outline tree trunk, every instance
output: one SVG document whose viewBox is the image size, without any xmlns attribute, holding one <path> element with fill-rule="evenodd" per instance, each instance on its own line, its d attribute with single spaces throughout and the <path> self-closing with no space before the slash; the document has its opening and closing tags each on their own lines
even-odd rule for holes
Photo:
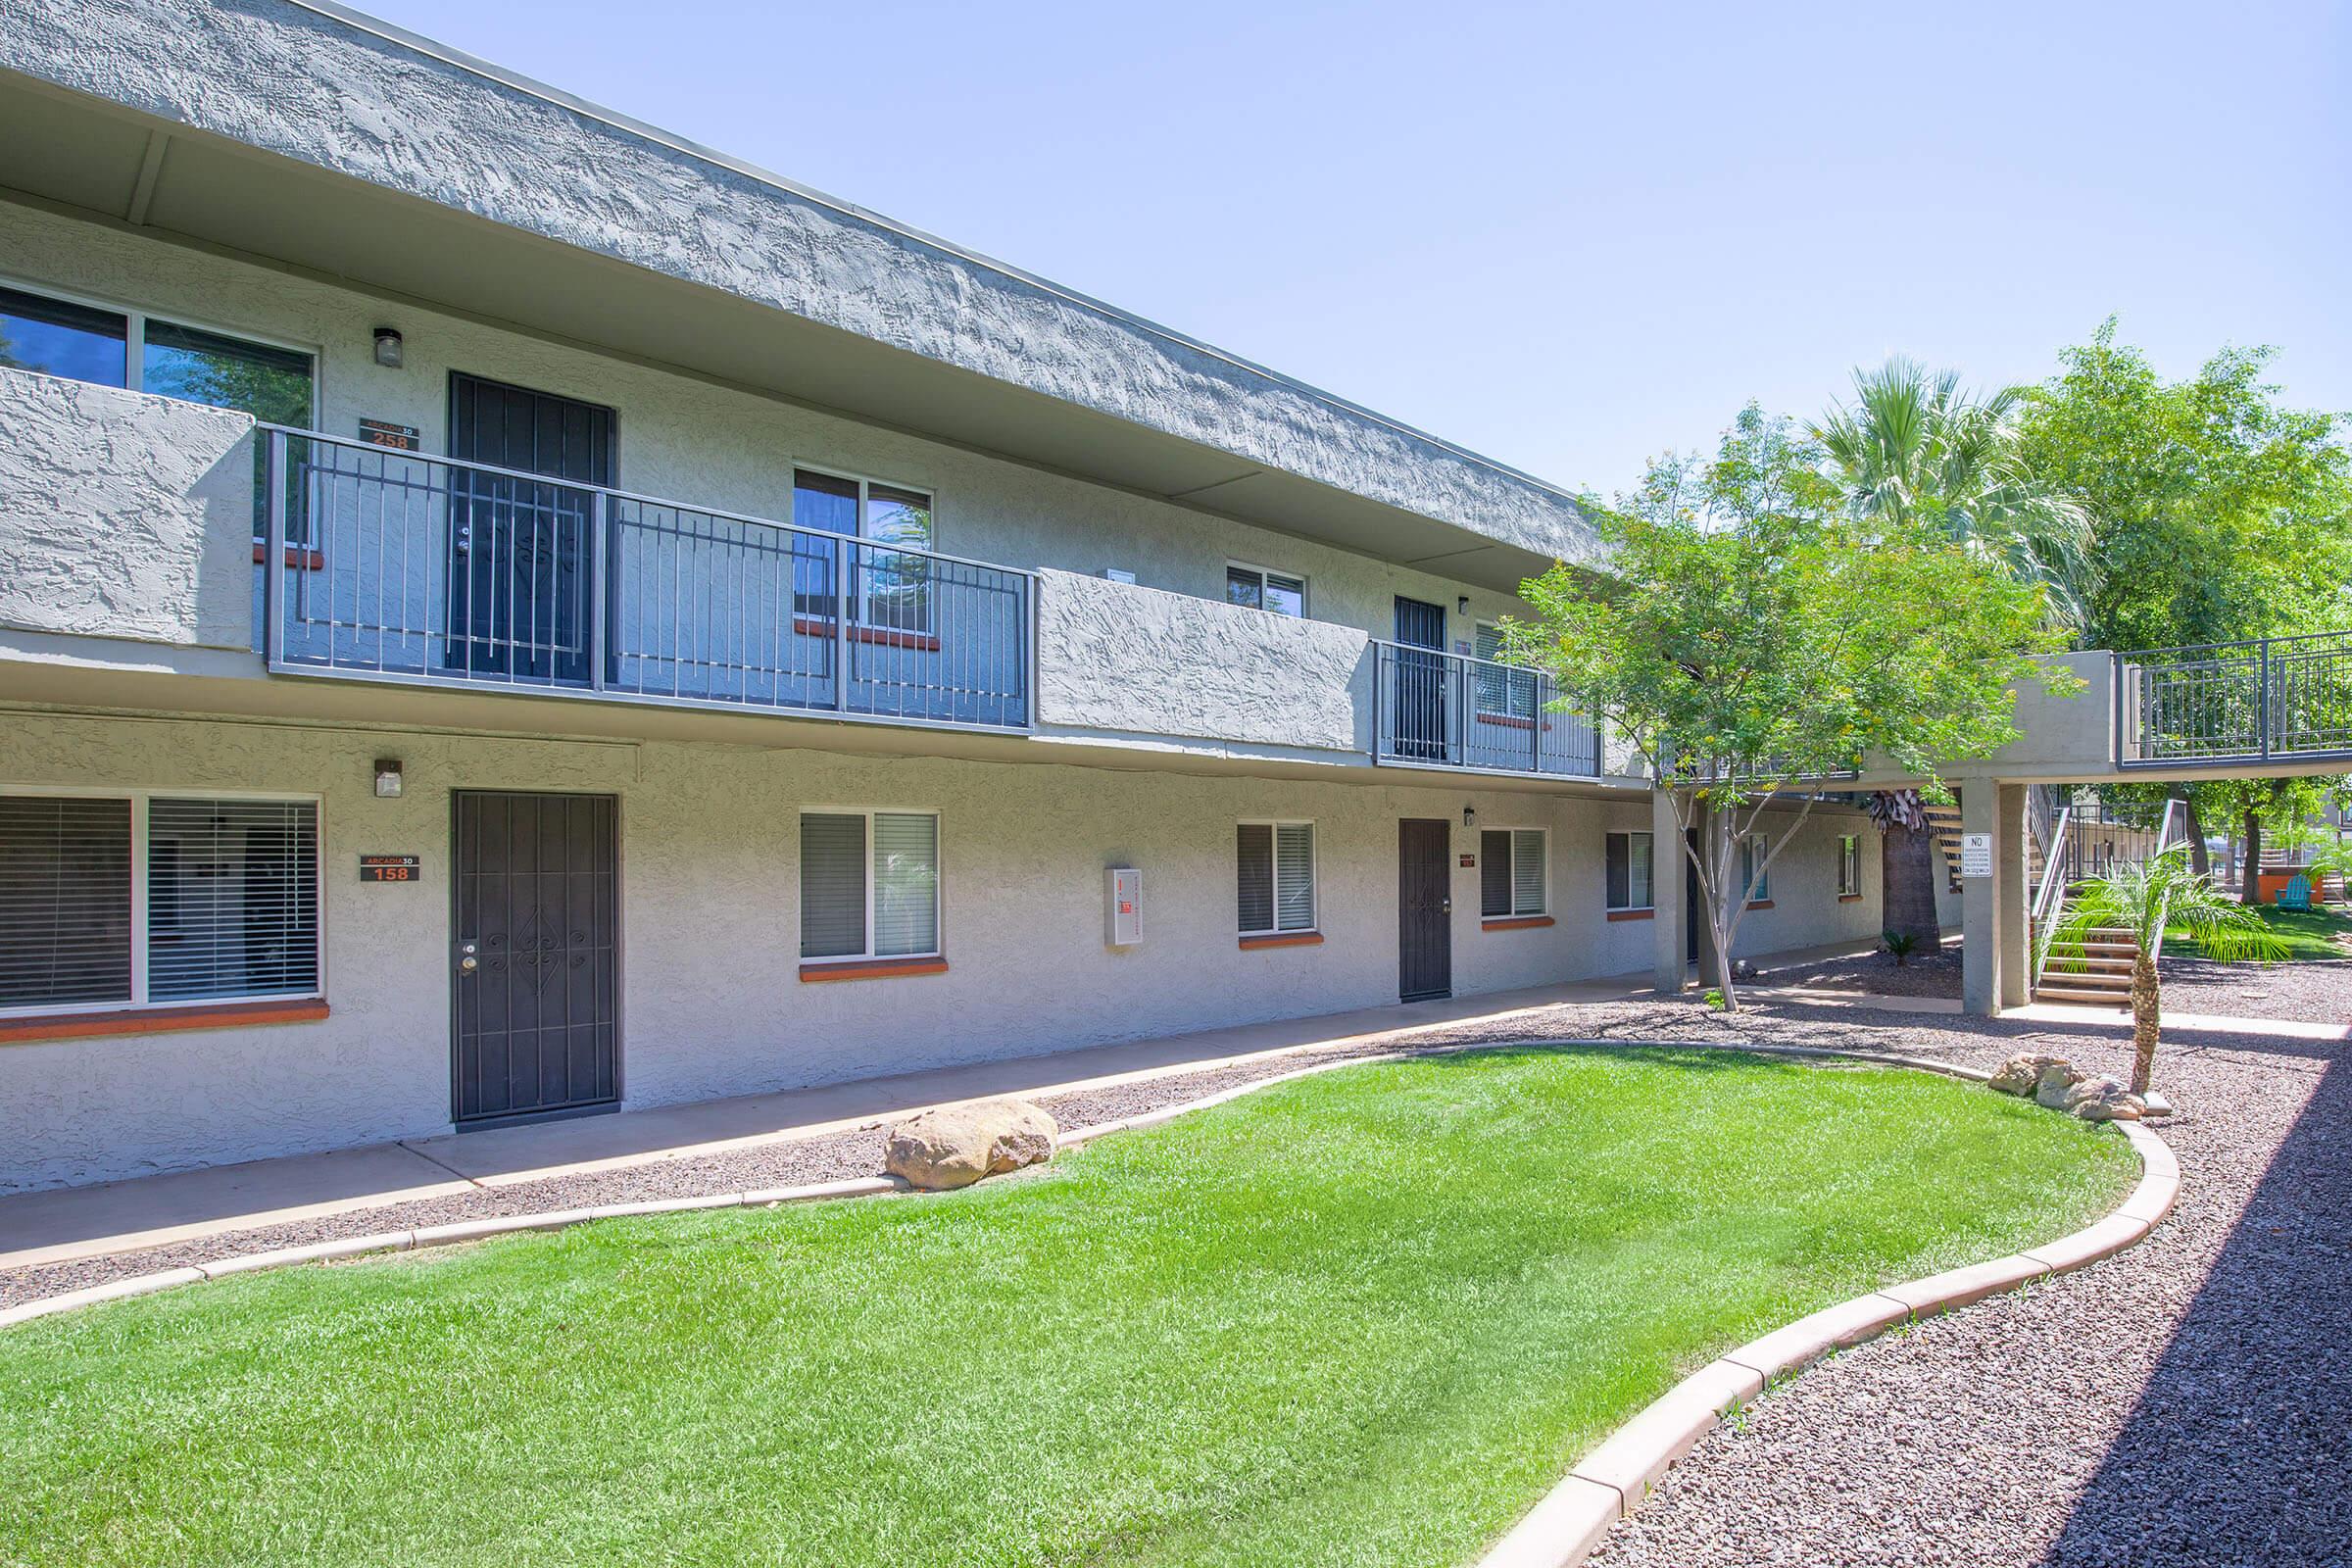
<svg viewBox="0 0 2352 1568">
<path fill-rule="evenodd" d="M 2209 876 L 2212 868 L 2202 826 L 2193 799 L 2183 796 L 2183 813 L 2184 825 L 2190 846 L 2191 868 L 2200 876 Z"/>
<path fill-rule="evenodd" d="M 2134 962 L 2132 985 L 2134 1059 L 2131 1089 L 2133 1094 L 2144 1097 L 2149 1090 L 2160 1029 L 2161 1007 L 2159 983 L 2154 959 L 2143 947 Z"/>
<path fill-rule="evenodd" d="M 2243 826 L 2244 858 L 2241 872 L 2240 902 L 2249 906 L 2259 904 L 2259 879 L 2262 855 L 2261 823 L 2258 813 L 2250 809 L 2245 813 Z"/>
<path fill-rule="evenodd" d="M 1882 833 L 1883 927 L 1886 931 L 1913 936 L 1920 952 L 1933 953 L 1940 943 L 1940 927 L 1936 907 L 1936 877 L 1945 874 L 1940 851 L 1932 829 L 1913 830 L 1897 826 Z"/>
</svg>

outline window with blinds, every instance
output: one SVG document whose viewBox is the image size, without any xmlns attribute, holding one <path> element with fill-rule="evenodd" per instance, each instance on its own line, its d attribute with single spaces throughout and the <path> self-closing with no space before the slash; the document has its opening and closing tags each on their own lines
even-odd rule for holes
<svg viewBox="0 0 2352 1568">
<path fill-rule="evenodd" d="M 1842 835 L 1839 840 L 1839 861 L 1838 894 L 1844 898 L 1858 897 L 1861 892 L 1861 867 L 1860 841 L 1858 835 Z"/>
<path fill-rule="evenodd" d="M 319 992 L 321 938 L 317 806 L 315 802 L 164 797 L 0 796 L 0 1009 L 14 1011 L 310 996 Z M 132 899 L 132 861 L 144 854 L 145 898 Z"/>
<path fill-rule="evenodd" d="M 42 797 L 0 797 L 0 1009 L 45 1009 L 132 1001 L 131 803 L 125 800 Z"/>
<path fill-rule="evenodd" d="M 1605 835 L 1604 879 L 1606 908 L 1611 912 L 1654 908 L 1653 835 L 1647 832 L 1613 832 Z"/>
<path fill-rule="evenodd" d="M 1303 577 L 1241 564 L 1229 564 L 1227 589 L 1229 603 L 1294 617 L 1303 617 L 1306 583 Z"/>
<path fill-rule="evenodd" d="M 929 956 L 940 952 L 938 819 L 933 813 L 876 812 L 804 813 L 801 819 L 801 952 L 804 958 Z"/>
<path fill-rule="evenodd" d="M 1257 935 L 1314 930 L 1316 924 L 1313 830 L 1311 822 L 1251 822 L 1237 824 L 1237 915 L 1241 935 Z"/>
<path fill-rule="evenodd" d="M 1759 904 L 1771 901 L 1766 837 L 1760 833 L 1746 836 L 1741 843 L 1740 860 L 1741 880 L 1746 892 L 1747 903 Z"/>
<path fill-rule="evenodd" d="M 318 989 L 319 913 L 316 808 L 312 803 L 157 798 L 150 803 L 147 828 L 148 999 L 156 1002 L 310 994 Z"/>
<path fill-rule="evenodd" d="M 1540 829 L 1492 829 L 1481 832 L 1481 864 L 1482 917 L 1493 918 L 1542 915 L 1546 912 L 1546 833 Z"/>
</svg>

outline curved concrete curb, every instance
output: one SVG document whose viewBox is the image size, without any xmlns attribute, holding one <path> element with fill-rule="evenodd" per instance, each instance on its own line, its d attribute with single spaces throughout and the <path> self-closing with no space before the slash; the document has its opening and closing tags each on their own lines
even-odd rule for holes
<svg viewBox="0 0 2352 1568">
<path fill-rule="evenodd" d="M 2103 1259 L 2138 1242 L 2171 1210 L 2180 1191 L 2180 1166 L 2168 1145 L 2137 1122 L 2118 1122 L 2142 1161 L 2142 1178 L 2118 1210 L 2086 1229 L 2026 1252 L 1886 1288 L 1811 1314 L 1740 1347 L 1689 1376 L 1627 1422 L 1586 1457 L 1476 1564 L 1474 1568 L 1573 1568 L 1582 1563 L 1615 1523 L 1641 1506 L 1657 1481 L 1716 1426 L 1778 1378 L 1892 1328 Z M 1979 1079 L 1985 1075 L 1918 1060 L 1907 1064 Z"/>
</svg>

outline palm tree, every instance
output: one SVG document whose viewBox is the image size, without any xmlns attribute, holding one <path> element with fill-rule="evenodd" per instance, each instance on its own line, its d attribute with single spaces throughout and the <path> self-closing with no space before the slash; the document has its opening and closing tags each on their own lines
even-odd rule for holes
<svg viewBox="0 0 2352 1568">
<path fill-rule="evenodd" d="M 2186 844 L 2177 844 L 2144 861 L 2120 861 L 2078 891 L 2058 934 L 2079 945 L 2096 927 L 2127 930 L 2138 944 L 2132 981 L 2134 1061 L 2131 1092 L 2144 1096 L 2148 1091 L 2161 1023 L 2161 995 L 2155 956 L 2167 926 L 2178 926 L 2194 939 L 2202 956 L 2224 962 L 2252 958 L 2270 961 L 2288 956 L 2288 946 L 2251 909 L 2226 896 L 2208 877 L 2191 870 Z"/>
<path fill-rule="evenodd" d="M 1829 412 L 1810 431 L 1827 451 L 1856 515 L 1935 525 L 1957 542 L 1999 561 L 2016 579 L 2043 586 L 2052 619 L 2069 626 L 2082 624 L 2092 539 L 2087 515 L 2078 504 L 2033 481 L 2020 460 L 2017 423 L 2031 389 L 2011 386 L 1981 396 L 1962 392 L 1957 371 L 1929 372 L 1917 362 L 1898 356 L 1874 371 L 1854 371 L 1854 403 Z"/>
<path fill-rule="evenodd" d="M 1958 543 L 1998 560 L 2014 578 L 2042 586 L 2051 620 L 2073 627 L 2083 619 L 2091 535 L 2087 515 L 2074 503 L 2028 478 L 2018 456 L 2017 418 L 2030 390 L 2013 386 L 1980 397 L 1962 392 L 1957 371 L 1928 372 L 1918 362 L 1898 356 L 1874 371 L 1854 371 L 1852 404 L 1831 410 L 1809 432 L 1826 450 L 1854 515 L 1935 525 Z M 1886 924 L 1933 946 L 1940 936 L 1935 904 L 1937 856 L 1913 791 L 1882 791 L 1869 804 L 1880 829 Z"/>
</svg>

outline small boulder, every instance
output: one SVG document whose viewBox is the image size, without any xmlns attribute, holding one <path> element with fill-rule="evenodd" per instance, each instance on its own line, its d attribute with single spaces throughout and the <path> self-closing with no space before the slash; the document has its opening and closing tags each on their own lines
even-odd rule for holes
<svg viewBox="0 0 2352 1568">
<path fill-rule="evenodd" d="M 921 1190 L 949 1190 L 968 1186 L 989 1175 L 1006 1172 L 1051 1158 L 1059 1130 L 1054 1117 L 1037 1104 L 1011 1098 L 999 1098 L 935 1108 L 890 1126 L 885 1139 L 885 1169 Z"/>
<path fill-rule="evenodd" d="M 2052 1057 L 2040 1068 L 2034 1097 L 2038 1104 L 2051 1109 L 2067 1109 L 2069 1092 L 2086 1076 L 2060 1058 Z"/>
<path fill-rule="evenodd" d="M 2033 1095 L 2036 1090 L 2043 1070 L 2048 1067 L 2068 1068 L 2069 1064 L 2064 1058 L 2042 1054 L 2019 1054 L 2011 1057 L 1996 1068 L 1988 1081 L 1988 1087 L 2000 1092 L 2020 1096 Z"/>
<path fill-rule="evenodd" d="M 2110 1075 L 2082 1080 L 2067 1091 L 2065 1107 L 2078 1117 L 2088 1121 L 2138 1120 L 2145 1114 L 2145 1102 L 2131 1093 L 2123 1082 Z"/>
</svg>

